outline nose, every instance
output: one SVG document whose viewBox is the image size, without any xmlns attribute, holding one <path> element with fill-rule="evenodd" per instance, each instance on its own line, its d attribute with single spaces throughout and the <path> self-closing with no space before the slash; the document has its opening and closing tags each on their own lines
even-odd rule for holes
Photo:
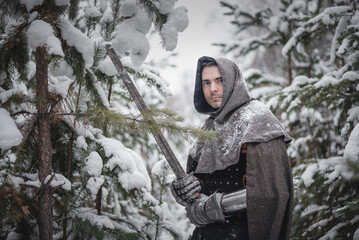
<svg viewBox="0 0 359 240">
<path fill-rule="evenodd" d="M 218 92 L 218 87 L 216 83 L 217 82 L 212 82 L 210 86 L 210 91 L 213 92 Z"/>
</svg>

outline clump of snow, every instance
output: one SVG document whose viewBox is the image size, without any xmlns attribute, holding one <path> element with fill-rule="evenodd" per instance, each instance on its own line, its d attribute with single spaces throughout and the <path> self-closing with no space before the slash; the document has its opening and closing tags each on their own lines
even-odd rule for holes
<svg viewBox="0 0 359 240">
<path fill-rule="evenodd" d="M 355 81 L 359 79 L 359 77 L 358 73 L 357 73 L 353 71 L 347 71 L 349 72 L 345 72 L 342 77 L 342 79 L 347 79 L 351 81 Z"/>
<path fill-rule="evenodd" d="M 160 177 L 163 177 L 167 175 L 168 174 L 168 170 L 166 170 L 170 167 L 169 166 L 166 160 L 161 160 L 158 162 L 153 166 L 151 171 L 153 175 Z"/>
<path fill-rule="evenodd" d="M 50 184 L 51 187 L 55 187 L 62 186 L 60 187 L 67 191 L 71 190 L 71 182 L 65 177 L 61 174 L 59 174 L 55 173 L 55 177 L 52 180 Z M 52 176 L 50 175 L 48 175 L 43 183 L 46 184 Z"/>
<path fill-rule="evenodd" d="M 137 171 L 130 172 L 128 171 L 129 172 L 124 172 L 120 174 L 119 173 L 118 179 L 124 189 L 129 190 L 145 187 L 146 187 L 147 183 L 147 181 L 144 175 Z"/>
<path fill-rule="evenodd" d="M 325 235 L 318 239 L 320 240 L 335 239 L 335 238 L 338 234 L 338 231 L 342 228 L 348 224 L 346 223 L 342 223 L 344 222 L 340 223 L 335 226 L 328 231 Z M 357 239 L 352 239 L 355 240 Z"/>
<path fill-rule="evenodd" d="M 21 133 L 17 127 L 15 121 L 11 118 L 10 114 L 6 109 L 2 108 L 0 108 L 0 123 L 1 121 L 0 128 L 0 145 L 1 151 L 4 151 L 11 148 L 11 147 L 19 145 L 22 141 L 23 137 Z"/>
<path fill-rule="evenodd" d="M 114 35 L 116 36 L 112 43 L 113 48 L 119 55 L 123 55 L 127 52 L 131 53 L 130 54 L 131 60 L 134 65 L 137 66 L 141 65 L 147 56 L 148 55 L 150 46 L 146 35 L 150 29 L 151 25 L 151 20 L 149 19 L 144 11 L 136 6 L 137 10 L 135 14 L 130 18 L 126 19 L 119 24 L 116 28 Z"/>
<path fill-rule="evenodd" d="M 34 49 L 35 49 L 39 46 L 45 45 L 46 43 L 47 38 L 51 37 L 53 34 L 53 30 L 50 24 L 47 23 L 41 20 L 34 20 L 30 25 L 27 31 L 27 35 L 29 46 Z"/>
<path fill-rule="evenodd" d="M 111 7 L 107 7 L 100 21 L 102 23 L 109 23 L 113 21 L 114 20 L 112 11 Z"/>
<path fill-rule="evenodd" d="M 341 176 L 348 179 L 352 177 L 352 173 L 347 169 L 347 162 L 346 164 L 347 159 L 345 157 L 337 156 L 338 157 L 333 157 L 326 159 L 321 159 L 316 163 L 310 164 L 306 169 L 301 176 L 301 178 L 306 187 L 309 187 L 315 181 L 313 178 L 316 173 L 326 173 L 326 176 L 327 180 L 324 184 L 329 184 L 334 180 L 340 176 Z M 329 169 L 332 172 L 328 173 Z"/>
<path fill-rule="evenodd" d="M 292 48 L 296 45 L 297 41 L 297 37 L 298 38 L 305 32 L 305 28 L 304 27 L 300 27 L 296 29 L 295 33 L 286 43 L 283 47 L 281 53 L 282 51 L 282 55 L 286 57 Z"/>
<path fill-rule="evenodd" d="M 159 2 L 159 12 L 162 14 L 167 14 L 174 8 L 175 2 L 178 0 L 161 0 L 157 1 Z"/>
<path fill-rule="evenodd" d="M 344 153 L 344 157 L 350 160 L 350 161 L 359 162 L 359 124 L 356 124 L 356 125 L 350 135 L 348 141 L 347 145 L 345 147 Z"/>
<path fill-rule="evenodd" d="M 299 85 L 303 85 L 309 83 L 309 78 L 307 76 L 303 75 L 300 75 L 296 76 L 293 80 L 292 84 Z"/>
<path fill-rule="evenodd" d="M 118 74 L 118 73 L 113 63 L 109 57 L 108 55 L 104 60 L 99 63 L 98 68 L 101 72 L 108 76 L 114 76 Z"/>
<path fill-rule="evenodd" d="M 332 220 L 333 219 L 332 217 L 328 219 L 323 219 L 310 226 L 308 229 L 308 231 L 311 231 L 315 229 L 320 227 L 324 227 L 328 225 L 328 222 Z"/>
<path fill-rule="evenodd" d="M 37 173 L 35 174 L 23 174 L 23 176 L 28 180 L 24 180 L 24 178 L 17 176 L 9 175 L 9 179 L 12 184 L 13 184 L 15 188 L 18 188 L 21 184 L 35 187 L 40 188 L 42 184 L 41 184 L 38 174 Z M 71 182 L 65 177 L 61 174 L 54 173 L 55 175 L 52 180 L 50 184 L 50 186 L 54 188 L 60 186 L 65 190 L 69 191 L 70 189 L 71 191 Z M 49 175 L 44 179 L 44 184 L 45 184 L 49 181 L 52 176 L 53 175 Z"/>
<path fill-rule="evenodd" d="M 103 162 L 101 156 L 96 152 L 94 151 L 90 153 L 90 154 L 86 159 L 86 166 L 85 168 L 89 175 L 96 177 L 98 177 L 101 175 L 103 166 Z"/>
<path fill-rule="evenodd" d="M 50 78 L 49 84 L 48 86 L 48 90 L 51 92 L 61 96 L 62 98 L 66 98 L 67 96 L 70 85 L 72 84 L 74 80 L 71 79 L 66 76 L 59 76 L 61 77 L 54 78 Z"/>
<path fill-rule="evenodd" d="M 42 5 L 44 0 L 19 0 L 19 3 L 25 5 L 26 8 L 28 12 L 31 11 L 34 7 L 38 5 Z"/>
<path fill-rule="evenodd" d="M 160 34 L 164 42 L 165 49 L 168 51 L 173 51 L 177 45 L 178 37 L 178 32 L 182 32 L 183 31 L 188 27 L 189 22 L 187 14 L 187 8 L 181 6 L 169 12 L 167 21 L 163 26 L 160 32 Z"/>
<path fill-rule="evenodd" d="M 27 95 L 27 89 L 25 84 L 23 83 L 19 83 L 21 84 L 17 84 L 11 89 L 6 91 L 2 88 L 0 86 L 0 101 L 2 104 L 9 100 L 11 97 L 17 94 L 22 94 Z"/>
<path fill-rule="evenodd" d="M 270 19 L 268 28 L 272 31 L 274 32 L 277 31 L 277 30 L 280 25 L 280 16 L 271 16 Z"/>
<path fill-rule="evenodd" d="M 144 187 L 151 190 L 151 181 L 146 168 L 144 162 L 140 156 L 132 150 L 123 146 L 121 142 L 117 140 L 108 138 L 103 138 L 98 141 L 103 146 L 105 153 L 106 157 L 110 158 L 106 164 L 106 166 L 111 172 L 117 165 L 120 169 L 118 176 L 118 178 L 121 184 L 126 190 L 130 190 L 136 188 L 138 189 Z"/>
<path fill-rule="evenodd" d="M 301 214 L 301 217 L 305 217 L 306 216 L 322 210 L 328 209 L 330 207 L 326 206 L 320 206 L 315 204 L 311 204 L 313 205 L 309 205 Z"/>
<path fill-rule="evenodd" d="M 135 14 L 138 10 L 138 8 L 136 4 L 136 0 L 127 0 L 121 4 L 120 11 L 120 15 L 121 15 L 125 17 L 130 17 Z"/>
<path fill-rule="evenodd" d="M 96 195 L 98 192 L 98 191 L 103 184 L 104 182 L 104 176 L 102 175 L 98 177 L 90 177 L 87 182 L 86 188 L 90 190 L 92 198 L 92 199 L 96 199 Z"/>
<path fill-rule="evenodd" d="M 38 47 L 42 46 L 46 46 L 48 53 L 61 56 L 65 56 L 62 49 L 60 40 L 56 37 L 55 37 L 53 33 L 53 29 L 51 25 L 42 20 L 34 20 L 30 25 L 28 29 L 26 34 L 28 39 L 28 43 L 31 48 L 35 50 Z"/>
<path fill-rule="evenodd" d="M 69 20 L 65 19 L 62 19 L 58 24 L 59 29 L 60 27 L 62 37 L 66 41 L 69 46 L 74 46 L 77 50 L 77 51 L 81 53 L 85 63 L 85 68 L 90 68 L 93 64 L 94 50 L 93 45 L 90 39 L 83 33 L 72 25 Z"/>
<path fill-rule="evenodd" d="M 88 145 L 86 142 L 85 137 L 83 136 L 78 136 L 75 143 L 76 145 L 76 147 L 81 148 L 85 150 L 87 149 Z"/>
<path fill-rule="evenodd" d="M 355 107 L 354 107 L 348 110 L 348 116 L 347 121 L 353 122 L 354 125 L 357 125 L 359 122 L 359 106 Z"/>
<path fill-rule="evenodd" d="M 324 76 L 316 83 L 313 85 L 317 88 L 324 87 L 330 85 L 334 85 L 338 83 L 338 80 L 334 77 L 330 75 L 326 75 Z"/>
<path fill-rule="evenodd" d="M 102 15 L 100 11 L 99 11 L 97 7 L 92 6 L 84 8 L 85 17 L 88 18 L 92 18 L 101 17 Z"/>
<path fill-rule="evenodd" d="M 353 236 L 353 240 L 358 240 L 359 238 L 359 226 L 358 228 L 355 232 Z"/>
<path fill-rule="evenodd" d="M 336 53 L 339 56 L 343 56 L 343 54 L 345 54 L 348 48 L 349 42 L 349 41 L 347 38 L 343 40 L 341 44 Z"/>
<path fill-rule="evenodd" d="M 29 17 L 28 22 L 32 22 L 33 21 L 37 18 L 38 14 L 38 12 L 34 11 L 36 12 L 32 12 Z"/>
<path fill-rule="evenodd" d="M 110 107 L 110 104 L 107 97 L 105 92 L 104 89 L 103 89 L 100 81 L 96 81 L 98 82 L 95 82 L 93 86 L 94 86 L 98 94 L 99 95 L 102 102 L 105 107 L 108 108 Z"/>
<path fill-rule="evenodd" d="M 61 76 L 66 76 L 71 79 L 75 79 L 75 77 L 73 74 L 73 68 L 64 60 L 60 60 L 56 65 L 52 65 L 51 67 L 51 71 L 52 75 L 56 77 Z"/>
<path fill-rule="evenodd" d="M 314 181 L 313 177 L 316 172 L 318 171 L 318 167 L 316 165 L 312 164 L 308 166 L 301 176 L 301 178 L 306 187 L 309 187 Z"/>
<path fill-rule="evenodd" d="M 338 39 L 344 31 L 348 24 L 348 18 L 347 16 L 343 16 L 339 21 L 337 26 L 335 30 L 335 33 L 333 37 L 331 49 L 330 54 L 330 61 L 333 65 L 334 64 L 336 56 L 336 50 L 338 49 L 339 41 Z"/>
<path fill-rule="evenodd" d="M 47 39 L 46 43 L 46 47 L 48 51 L 49 55 L 50 54 L 56 55 L 64 57 L 64 54 L 62 49 L 60 40 L 56 37 L 55 36 L 51 36 Z"/>
</svg>

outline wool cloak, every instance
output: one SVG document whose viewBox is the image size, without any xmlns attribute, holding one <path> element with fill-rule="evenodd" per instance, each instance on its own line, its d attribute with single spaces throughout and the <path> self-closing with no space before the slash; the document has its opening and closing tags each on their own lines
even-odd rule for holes
<svg viewBox="0 0 359 240">
<path fill-rule="evenodd" d="M 245 142 L 247 146 L 247 162 L 246 166 L 247 176 L 247 208 L 248 230 L 250 239 L 288 239 L 292 217 L 293 185 L 290 165 L 285 146 L 291 139 L 271 111 L 262 103 L 251 98 L 242 75 L 236 64 L 229 60 L 222 58 L 215 59 L 210 57 L 203 57 L 198 60 L 194 97 L 195 108 L 199 113 L 211 115 L 204 123 L 204 129 L 217 131 L 220 139 L 215 142 L 199 142 L 190 149 L 190 160 L 187 164 L 187 168 L 192 165 L 192 161 L 198 161 L 195 173 L 211 173 L 218 170 L 222 170 L 238 162 L 240 158 L 241 147 Z M 203 94 L 201 74 L 204 62 L 216 62 L 221 73 L 223 84 L 223 95 L 221 108 L 213 109 L 206 101 Z"/>
</svg>

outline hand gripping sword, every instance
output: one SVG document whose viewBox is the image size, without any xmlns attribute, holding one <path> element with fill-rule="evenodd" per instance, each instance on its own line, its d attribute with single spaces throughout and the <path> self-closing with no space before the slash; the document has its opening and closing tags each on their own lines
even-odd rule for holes
<svg viewBox="0 0 359 240">
<path fill-rule="evenodd" d="M 106 46 L 106 50 L 108 54 L 119 74 L 130 94 L 136 105 L 142 114 L 148 109 L 144 101 L 124 67 L 122 63 L 116 54 L 113 48 L 108 44 Z M 154 130 L 150 130 L 170 166 L 172 170 L 178 179 L 180 179 L 186 176 L 185 172 L 173 152 L 167 141 L 161 132 L 155 132 Z M 155 123 L 155 120 L 150 116 L 150 121 Z"/>
</svg>

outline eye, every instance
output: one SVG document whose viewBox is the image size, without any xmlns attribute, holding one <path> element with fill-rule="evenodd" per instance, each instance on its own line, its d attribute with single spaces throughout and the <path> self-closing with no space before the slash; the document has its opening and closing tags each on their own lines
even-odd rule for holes
<svg viewBox="0 0 359 240">
<path fill-rule="evenodd" d="M 202 84 L 204 86 L 208 85 L 209 83 L 209 81 L 203 81 Z"/>
</svg>

